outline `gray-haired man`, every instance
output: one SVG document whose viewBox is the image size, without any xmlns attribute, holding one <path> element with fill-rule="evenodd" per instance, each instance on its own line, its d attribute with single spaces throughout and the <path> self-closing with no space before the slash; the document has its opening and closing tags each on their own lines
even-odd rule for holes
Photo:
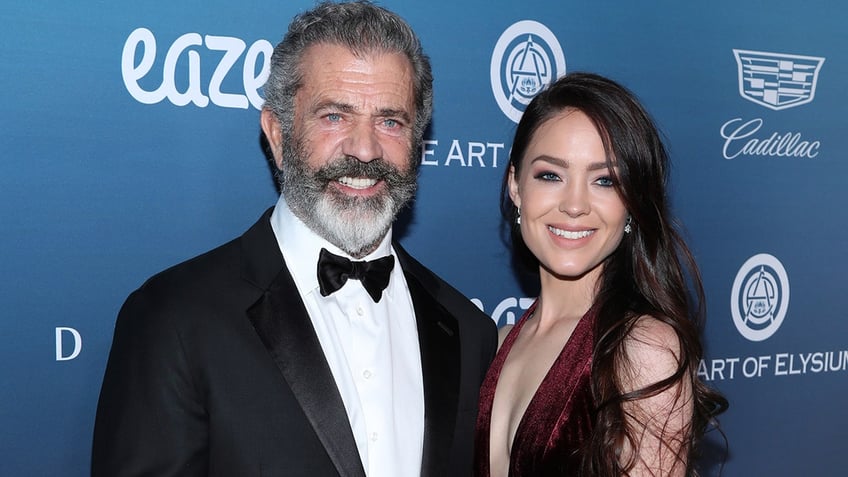
<svg viewBox="0 0 848 477">
<path fill-rule="evenodd" d="M 324 3 L 294 19 L 283 41 L 275 49 L 260 122 L 276 166 L 282 192 L 279 202 L 240 238 L 152 277 L 128 298 L 119 316 L 97 412 L 92 463 L 92 475 L 268 476 L 437 476 L 470 474 L 478 389 L 496 347 L 494 323 L 460 294 L 412 258 L 392 239 L 391 222 L 415 193 L 420 142 L 432 111 L 432 81 L 429 62 L 411 28 L 397 15 L 364 1 L 338 4 Z"/>
</svg>

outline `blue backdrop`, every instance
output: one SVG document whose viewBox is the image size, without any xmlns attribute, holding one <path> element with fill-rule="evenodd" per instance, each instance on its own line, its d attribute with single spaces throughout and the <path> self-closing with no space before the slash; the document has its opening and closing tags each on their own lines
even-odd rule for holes
<svg viewBox="0 0 848 477">
<path fill-rule="evenodd" d="M 699 373 L 729 397 L 731 408 L 721 421 L 730 449 L 723 476 L 845 476 L 842 452 L 848 437 L 848 321 L 842 308 L 841 273 L 848 263 L 844 176 L 848 178 L 845 79 L 848 75 L 846 7 L 818 1 L 621 2 L 386 0 L 384 4 L 410 20 L 434 61 L 436 112 L 422 155 L 421 187 L 417 202 L 403 222 L 402 239 L 408 249 L 478 303 L 499 325 L 511 321 L 530 303 L 513 276 L 499 232 L 498 193 L 516 117 L 537 88 L 567 71 L 588 70 L 616 78 L 639 95 L 664 131 L 673 159 L 672 200 L 702 269 L 708 296 L 707 354 Z M 239 235 L 275 200 L 275 189 L 258 143 L 258 89 L 271 46 L 279 41 L 292 15 L 313 4 L 309 1 L 58 2 L 49 1 L 0 4 L 0 93 L 0 225 L 0 476 L 87 475 L 94 412 L 116 314 L 125 297 L 151 274 Z"/>
</svg>

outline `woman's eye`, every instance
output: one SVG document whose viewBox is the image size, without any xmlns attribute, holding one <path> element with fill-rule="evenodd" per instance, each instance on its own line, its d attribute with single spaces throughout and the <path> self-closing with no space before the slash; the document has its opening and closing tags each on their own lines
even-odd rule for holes
<svg viewBox="0 0 848 477">
<path fill-rule="evenodd" d="M 611 187 L 614 185 L 614 181 L 609 177 L 601 177 L 596 180 L 596 183 L 601 186 L 606 187 Z"/>
<path fill-rule="evenodd" d="M 558 175 L 552 172 L 542 172 L 536 175 L 536 179 L 538 179 L 544 181 L 559 181 L 560 179 Z"/>
</svg>

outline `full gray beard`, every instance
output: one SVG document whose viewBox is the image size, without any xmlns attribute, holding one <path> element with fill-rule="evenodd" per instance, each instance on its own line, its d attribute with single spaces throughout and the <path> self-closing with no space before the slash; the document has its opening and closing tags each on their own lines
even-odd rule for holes
<svg viewBox="0 0 848 477">
<path fill-rule="evenodd" d="M 417 170 L 411 156 L 408 171 L 404 173 L 380 158 L 366 163 L 352 157 L 346 157 L 334 160 L 317 170 L 310 169 L 306 162 L 308 155 L 302 141 L 290 137 L 283 140 L 282 167 L 277 173 L 283 195 L 292 212 L 315 233 L 355 258 L 363 257 L 375 249 L 384 238 L 397 214 L 414 196 L 417 184 Z M 387 187 L 384 193 L 365 198 L 348 196 L 336 190 L 329 184 L 344 176 L 372 178 L 385 181 Z"/>
</svg>

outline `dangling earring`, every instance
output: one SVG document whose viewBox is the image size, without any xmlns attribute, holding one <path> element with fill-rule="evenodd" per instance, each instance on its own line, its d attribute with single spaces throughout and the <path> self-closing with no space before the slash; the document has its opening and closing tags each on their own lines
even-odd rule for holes
<svg viewBox="0 0 848 477">
<path fill-rule="evenodd" d="M 624 233 L 626 234 L 630 234 L 632 230 L 631 224 L 632 222 L 632 216 L 628 215 L 624 229 Z"/>
<path fill-rule="evenodd" d="M 520 207 L 517 207 L 517 215 L 515 221 L 516 225 L 520 225 L 521 224 L 521 220 Z"/>
</svg>

